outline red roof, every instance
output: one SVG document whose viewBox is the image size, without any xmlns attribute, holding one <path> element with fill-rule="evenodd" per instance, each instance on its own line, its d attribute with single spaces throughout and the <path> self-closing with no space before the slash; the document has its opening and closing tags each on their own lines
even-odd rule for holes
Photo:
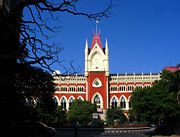
<svg viewBox="0 0 180 137">
<path fill-rule="evenodd" d="M 172 72 L 175 72 L 179 70 L 180 70 L 180 67 L 167 67 L 164 69 Z"/>
<path fill-rule="evenodd" d="M 91 47 L 91 51 L 93 49 L 96 43 L 97 43 L 102 50 L 103 52 L 103 50 L 100 38 L 100 33 L 98 34 L 93 34 L 93 38 Z"/>
</svg>

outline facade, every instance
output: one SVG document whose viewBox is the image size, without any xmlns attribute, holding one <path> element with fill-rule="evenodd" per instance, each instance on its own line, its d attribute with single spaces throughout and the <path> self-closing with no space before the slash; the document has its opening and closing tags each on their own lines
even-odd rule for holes
<svg viewBox="0 0 180 137">
<path fill-rule="evenodd" d="M 131 107 L 131 95 L 134 89 L 139 88 L 151 87 L 155 80 L 160 80 L 160 73 L 150 73 L 146 74 L 142 73 L 138 74 L 134 73 L 130 74 L 129 73 L 121 74 L 109 74 L 109 56 L 108 43 L 106 38 L 105 46 L 103 49 L 100 38 L 100 34 L 93 34 L 93 38 L 92 43 L 90 48 L 89 48 L 87 40 L 85 46 L 85 75 L 63 75 L 56 73 L 53 75 L 55 80 L 56 87 L 56 91 L 54 97 L 57 101 L 58 105 L 61 105 L 64 109 L 68 109 L 71 105 L 74 99 L 78 99 L 91 101 L 92 103 L 97 105 L 97 111 L 102 119 L 105 119 L 105 113 L 108 108 L 120 107 L 127 112 Z"/>
</svg>

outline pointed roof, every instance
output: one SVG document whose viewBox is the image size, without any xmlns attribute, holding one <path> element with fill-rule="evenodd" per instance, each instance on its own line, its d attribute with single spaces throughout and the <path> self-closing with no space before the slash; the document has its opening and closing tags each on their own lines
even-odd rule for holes
<svg viewBox="0 0 180 137">
<path fill-rule="evenodd" d="M 93 38 L 91 47 L 91 51 L 93 49 L 96 43 L 97 43 L 102 50 L 103 52 L 103 50 L 100 38 L 100 33 L 98 34 L 94 34 L 93 32 Z"/>
</svg>

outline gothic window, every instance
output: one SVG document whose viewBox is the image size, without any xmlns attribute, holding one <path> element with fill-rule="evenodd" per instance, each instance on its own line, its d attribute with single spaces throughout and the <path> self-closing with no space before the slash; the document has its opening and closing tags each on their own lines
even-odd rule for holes
<svg viewBox="0 0 180 137">
<path fill-rule="evenodd" d="M 113 96 L 111 107 L 113 108 L 111 109 L 117 108 L 117 99 L 114 97 Z"/>
<path fill-rule="evenodd" d="M 124 109 L 125 107 L 126 109 L 126 102 L 124 97 L 122 97 L 120 101 L 120 107 Z"/>
<path fill-rule="evenodd" d="M 77 99 L 83 101 L 83 99 L 80 95 Z"/>
<path fill-rule="evenodd" d="M 72 97 L 69 99 L 69 107 L 73 105 L 72 104 L 74 100 Z"/>
<path fill-rule="evenodd" d="M 84 92 L 84 87 L 78 86 L 77 89 L 78 92 Z"/>
<path fill-rule="evenodd" d="M 111 86 L 110 90 L 113 91 L 117 91 L 117 86 Z"/>
<path fill-rule="evenodd" d="M 66 86 L 62 86 L 61 89 L 62 92 L 66 92 L 67 91 L 67 87 Z"/>
<path fill-rule="evenodd" d="M 144 85 L 144 89 L 145 88 L 151 87 L 151 85 Z"/>
<path fill-rule="evenodd" d="M 58 91 L 59 91 L 59 86 L 55 86 L 55 90 Z"/>
<path fill-rule="evenodd" d="M 63 97 L 61 100 L 61 106 L 65 111 L 66 107 L 66 99 Z"/>
<path fill-rule="evenodd" d="M 126 91 L 126 86 L 120 86 L 119 89 L 119 91 Z"/>
<path fill-rule="evenodd" d="M 98 109 L 99 107 L 100 109 L 100 102 L 101 104 L 99 95 L 96 95 L 94 98 L 94 104 L 96 104 Z"/>
<path fill-rule="evenodd" d="M 69 89 L 70 92 L 75 92 L 76 90 L 77 89 L 73 86 L 70 86 Z"/>
<path fill-rule="evenodd" d="M 57 96 L 56 98 L 54 95 L 53 100 L 56 106 L 57 104 L 58 106 L 58 101 Z"/>
<path fill-rule="evenodd" d="M 134 87 L 133 85 L 128 85 L 128 91 L 133 91 Z"/>
</svg>

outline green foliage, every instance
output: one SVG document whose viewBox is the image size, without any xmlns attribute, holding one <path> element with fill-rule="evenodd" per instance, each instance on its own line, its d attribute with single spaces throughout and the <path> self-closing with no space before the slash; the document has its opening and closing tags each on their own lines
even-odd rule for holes
<svg viewBox="0 0 180 137">
<path fill-rule="evenodd" d="M 178 111 L 180 107 L 177 101 L 176 96 L 175 94 L 170 93 L 168 89 L 169 85 L 166 79 L 163 78 L 163 79 L 157 82 L 150 88 L 138 89 L 133 92 L 132 97 L 132 110 L 130 111 L 131 117 L 130 115 L 131 120 L 133 119 L 137 121 L 148 121 L 155 124 L 166 123 L 171 123 L 173 119 L 178 115 L 179 111 Z"/>
<path fill-rule="evenodd" d="M 119 108 L 109 109 L 108 109 L 106 113 L 107 117 L 107 120 L 111 123 L 113 123 L 113 121 L 119 119 L 121 123 L 123 123 L 127 121 L 127 119 L 122 109 L 118 107 Z"/>
<path fill-rule="evenodd" d="M 41 98 L 41 97 L 43 98 L 46 96 L 51 96 L 55 91 L 54 87 L 53 78 L 48 72 L 42 70 L 41 68 L 33 67 L 29 65 L 20 65 L 19 67 L 19 71 L 17 72 L 16 79 L 16 91 L 20 94 L 22 94 L 25 98 L 29 98 L 33 96 L 33 97 L 35 96 Z"/>
<path fill-rule="evenodd" d="M 47 124 L 48 125 L 55 127 L 62 127 L 65 122 L 66 124 L 66 112 L 63 110 L 61 109 L 63 108 L 56 106 L 50 113 L 47 108 L 42 108 L 42 107 L 38 105 L 36 109 L 37 113 L 37 118 L 38 120 L 43 122 Z"/>
<path fill-rule="evenodd" d="M 52 95 L 53 95 L 55 91 L 54 87 L 53 78 L 49 73 L 44 71 L 40 68 L 29 66 L 25 65 L 27 66 L 20 66 L 19 73 L 18 71 L 16 82 L 16 91 L 19 95 L 20 104 L 17 113 L 21 114 L 21 110 L 25 110 L 23 114 L 26 114 L 21 118 L 31 120 L 38 120 L 52 126 L 60 126 L 64 123 L 66 122 L 66 113 L 61 108 L 56 105 Z M 38 98 L 37 104 L 33 104 L 36 106 L 26 107 L 24 106 L 25 100 L 30 102 L 32 98 Z"/>
<path fill-rule="evenodd" d="M 92 121 L 93 105 L 92 103 L 91 105 L 91 102 L 84 100 L 85 101 L 78 100 L 74 100 L 72 106 L 70 106 L 69 110 L 68 117 L 67 117 L 69 122 L 73 123 L 77 122 L 81 125 L 85 126 L 86 125 L 91 121 Z"/>
</svg>

